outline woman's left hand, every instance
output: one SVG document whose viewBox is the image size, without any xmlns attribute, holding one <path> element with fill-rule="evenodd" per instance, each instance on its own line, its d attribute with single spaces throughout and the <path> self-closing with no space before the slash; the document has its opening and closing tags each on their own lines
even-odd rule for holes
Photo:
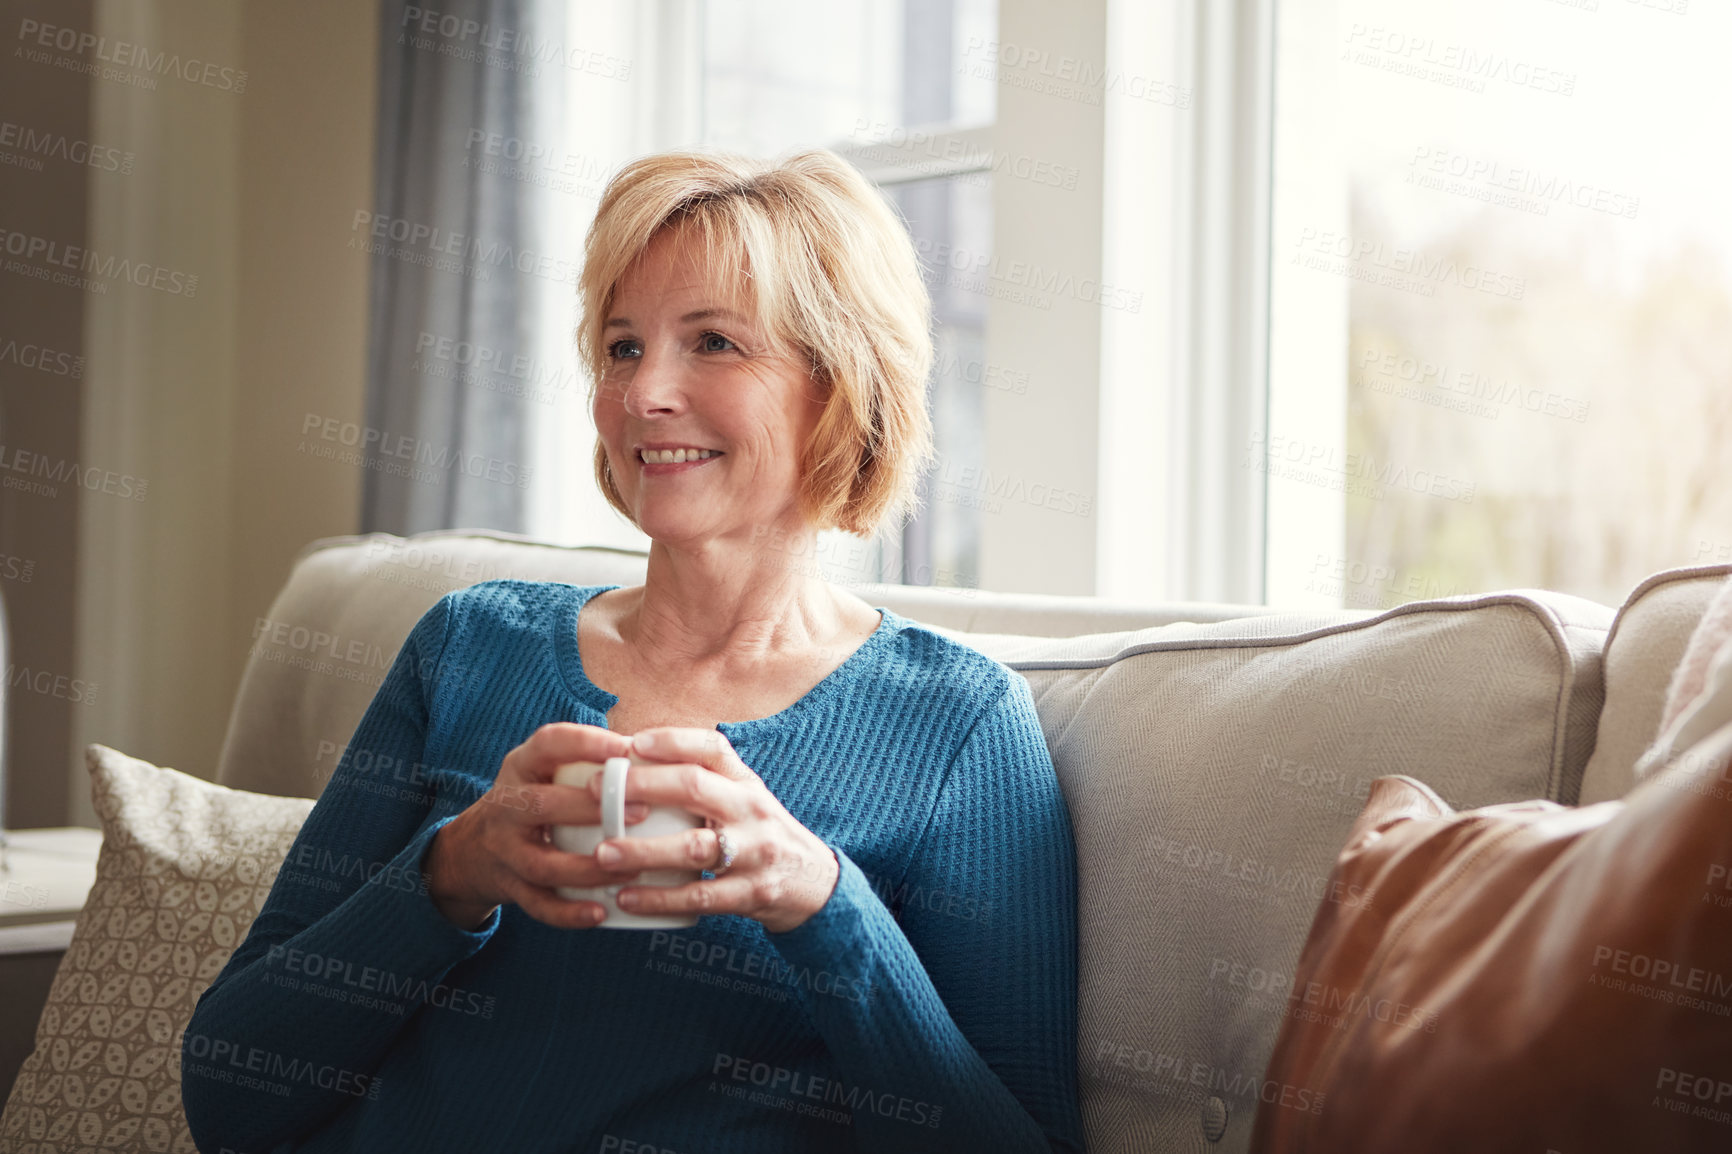
<svg viewBox="0 0 1732 1154">
<path fill-rule="evenodd" d="M 757 775 L 743 763 L 720 731 L 667 727 L 641 731 L 632 738 L 634 754 L 666 765 L 636 765 L 627 777 L 626 800 L 679 807 L 706 818 L 714 828 L 701 827 L 674 836 L 610 839 L 597 847 L 597 863 L 612 873 L 631 873 L 653 869 L 716 869 L 720 862 L 718 831 L 726 831 L 735 858 L 722 876 L 675 886 L 626 886 L 616 897 L 621 907 L 640 914 L 734 914 L 758 920 L 770 932 L 785 932 L 803 923 L 827 903 L 839 876 L 839 865 L 833 851 L 791 815 Z M 599 792 L 601 774 L 593 776 L 591 790 Z"/>
</svg>

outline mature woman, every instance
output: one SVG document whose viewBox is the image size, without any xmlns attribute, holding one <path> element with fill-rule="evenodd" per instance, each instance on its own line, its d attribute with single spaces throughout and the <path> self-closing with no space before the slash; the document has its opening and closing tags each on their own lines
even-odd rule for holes
<svg viewBox="0 0 1732 1154">
<path fill-rule="evenodd" d="M 819 529 L 866 533 L 904 508 L 930 443 L 923 393 L 931 356 L 928 303 L 906 231 L 868 183 L 833 154 L 812 150 L 774 165 L 706 154 L 662 154 L 631 164 L 608 187 L 587 240 L 580 344 L 593 372 L 598 479 L 609 500 L 652 539 L 645 584 L 634 589 L 496 580 L 445 596 L 416 625 L 299 836 L 291 861 L 343 861 L 326 886 L 277 884 L 248 936 L 199 1003 L 183 1044 L 184 1104 L 200 1150 L 742 1152 L 1081 1149 L 1075 1080 L 1075 879 L 1069 820 L 1025 682 L 988 658 L 818 579 L 803 562 Z M 679 806 L 705 821 L 682 836 L 605 840 L 590 857 L 551 845 L 549 826 L 600 824 L 597 791 L 552 782 L 559 765 L 630 754 L 647 761 L 628 775 L 628 822 L 655 806 Z M 702 915 L 689 931 L 597 929 L 604 907 L 558 897 L 558 889 L 628 883 L 643 870 L 705 871 L 683 886 L 625 885 L 617 900 L 626 911 Z M 418 765 L 427 792 L 386 797 L 366 789 L 357 760 Z"/>
</svg>

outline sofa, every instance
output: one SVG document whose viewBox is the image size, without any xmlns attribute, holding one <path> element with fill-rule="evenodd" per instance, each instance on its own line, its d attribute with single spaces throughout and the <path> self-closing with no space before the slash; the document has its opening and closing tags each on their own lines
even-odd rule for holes
<svg viewBox="0 0 1732 1154">
<path fill-rule="evenodd" d="M 1092 599 L 877 585 L 855 589 L 865 599 L 964 640 L 1028 679 L 1076 831 L 1079 877 L 1079 1074 L 1089 1149 L 1097 1151 L 1246 1150 L 1299 952 L 1321 903 L 1371 903 L 1377 896 L 1331 884 L 1332 864 L 1375 778 L 1394 773 L 1420 779 L 1458 810 L 1537 797 L 1572 805 L 1622 797 L 1657 729 L 1668 682 L 1702 613 L 1732 565 L 1667 570 L 1639 584 L 1620 609 L 1542 589 L 1415 601 L 1387 611 L 1289 612 L 1220 604 L 1127 605 Z M 318 540 L 303 551 L 274 603 L 258 620 L 217 765 L 183 768 L 247 795 L 315 799 L 410 628 L 444 592 L 494 578 L 628 585 L 642 580 L 644 556 L 626 551 L 556 546 L 506 534 L 457 531 L 402 538 L 379 534 Z M 68 1103 L 48 1053 L 71 1013 L 54 1003 L 98 995 L 99 982 L 61 974 L 39 1031 L 29 1122 L 16 1087 L 0 1130 L 0 1150 L 71 1150 L 43 1139 Z M 265 893 L 279 860 L 257 880 Z"/>
</svg>

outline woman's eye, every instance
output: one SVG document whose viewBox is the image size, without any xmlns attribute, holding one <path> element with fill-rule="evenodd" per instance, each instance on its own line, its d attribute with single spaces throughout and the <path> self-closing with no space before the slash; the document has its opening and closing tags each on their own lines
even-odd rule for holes
<svg viewBox="0 0 1732 1154">
<path fill-rule="evenodd" d="M 622 338 L 607 346 L 607 352 L 609 357 L 616 360 L 625 357 L 636 357 L 640 352 L 636 339 Z"/>
<path fill-rule="evenodd" d="M 713 332 L 706 332 L 700 339 L 700 345 L 704 352 L 722 352 L 736 347 L 733 342 L 721 334 Z"/>
</svg>

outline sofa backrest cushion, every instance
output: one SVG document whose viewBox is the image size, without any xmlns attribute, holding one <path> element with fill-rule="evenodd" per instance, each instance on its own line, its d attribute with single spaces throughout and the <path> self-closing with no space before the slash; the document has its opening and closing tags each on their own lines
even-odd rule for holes
<svg viewBox="0 0 1732 1154">
<path fill-rule="evenodd" d="M 266 615 L 254 621 L 253 639 L 217 763 L 216 781 L 231 788 L 294 797 L 317 797 L 416 621 L 447 592 L 492 579 L 571 581 L 583 584 L 641 583 L 645 557 L 635 552 L 597 548 L 567 549 L 493 535 L 425 535 L 409 539 L 384 534 L 316 541 L 304 550 Z"/>
<path fill-rule="evenodd" d="M 1599 654 L 1613 613 L 1604 605 L 1538 592 L 1415 603 L 1354 623 L 1288 614 L 1210 625 L 1174 625 L 1131 633 L 1060 640 L 973 636 L 967 640 L 1027 676 L 1070 810 L 1079 852 L 1079 1054 L 1083 1111 L 1091 1150 L 1245 1149 L 1259 1100 L 1283 1089 L 1262 1083 L 1302 945 L 1319 904 L 1375 902 L 1375 894 L 1332 891 L 1328 882 L 1338 852 L 1376 777 L 1397 773 L 1419 778 L 1460 809 L 1532 798 L 1573 801 L 1593 737 L 1601 689 Z"/>
<path fill-rule="evenodd" d="M 1620 798 L 1635 784 L 1634 766 L 1658 733 L 1668 687 L 1699 620 L 1732 571 L 1732 564 L 1675 569 L 1655 574 L 1638 585 L 1619 610 L 1607 639 L 1604 660 L 1606 695 L 1599 721 L 1597 740 L 1584 775 L 1580 799 L 1581 805 Z"/>
<path fill-rule="evenodd" d="M 413 625 L 444 593 L 488 580 L 507 578 L 595 585 L 642 583 L 646 561 L 644 554 L 613 549 L 557 546 L 505 533 L 454 531 L 403 537 L 381 534 L 323 539 L 306 547 L 267 615 L 254 621 L 253 641 L 218 762 L 217 781 L 234 788 L 288 796 L 316 797 Z M 1008 594 L 889 585 L 854 586 L 861 597 L 915 620 L 955 630 L 1058 636 L 1139 628 L 1180 620 L 1217 621 L 1270 613 L 1266 608 L 1220 604 L 1128 605 L 1091 598 Z M 1364 613 L 1340 613 L 1336 619 L 1359 619 Z"/>
</svg>

